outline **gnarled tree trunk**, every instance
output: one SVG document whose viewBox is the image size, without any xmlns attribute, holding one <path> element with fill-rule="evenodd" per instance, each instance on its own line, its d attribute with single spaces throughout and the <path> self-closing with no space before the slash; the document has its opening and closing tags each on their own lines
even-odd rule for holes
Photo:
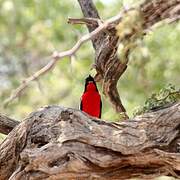
<svg viewBox="0 0 180 180">
<path fill-rule="evenodd" d="M 99 179 L 126 179 L 134 177 L 150 178 L 162 175 L 170 175 L 176 177 L 180 174 L 180 102 L 170 107 L 154 112 L 145 114 L 129 120 L 118 123 L 111 123 L 98 119 L 93 118 L 78 110 L 67 108 L 63 108 L 59 106 L 49 106 L 41 109 L 29 115 L 25 120 L 15 127 L 0 146 L 0 179 L 5 180 L 9 178 L 14 179 L 77 179 L 75 178 L 84 179 L 88 178 Z"/>
<path fill-rule="evenodd" d="M 120 78 L 127 68 L 129 59 L 129 54 L 132 48 L 127 48 L 125 55 L 126 59 L 120 59 L 117 55 L 118 44 L 118 40 L 121 41 L 116 35 L 116 31 L 115 26 L 125 17 L 127 12 L 133 10 L 131 9 L 122 11 L 122 18 L 115 23 L 114 27 L 109 28 L 104 32 L 99 34 L 96 38 L 92 40 L 93 46 L 95 50 L 95 66 L 97 73 L 95 77 L 97 81 L 101 81 L 103 84 L 103 92 L 108 98 L 116 112 L 120 113 L 124 112 L 125 118 L 127 118 L 127 114 L 120 97 L 119 93 L 117 89 L 117 83 Z M 142 31 L 146 31 L 154 25 L 159 22 L 163 20 L 168 19 L 172 21 L 170 22 L 176 21 L 180 19 L 180 0 L 144 0 L 140 6 L 140 7 L 136 9 L 139 13 L 143 22 L 142 27 Z M 78 0 L 85 18 L 96 18 L 101 19 L 96 8 L 94 5 L 92 0 Z M 97 28 L 98 24 L 91 23 L 91 26 L 87 24 L 88 29 L 90 32 Z M 130 41 L 131 37 L 133 33 L 125 38 Z"/>
</svg>

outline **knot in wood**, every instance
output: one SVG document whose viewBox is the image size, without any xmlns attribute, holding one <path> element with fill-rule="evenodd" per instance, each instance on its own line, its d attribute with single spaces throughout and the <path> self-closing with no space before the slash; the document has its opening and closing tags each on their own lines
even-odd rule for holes
<svg viewBox="0 0 180 180">
<path fill-rule="evenodd" d="M 65 110 L 61 112 L 59 120 L 62 121 L 66 121 L 71 120 L 71 117 L 70 116 L 72 113 L 66 110 Z"/>
</svg>

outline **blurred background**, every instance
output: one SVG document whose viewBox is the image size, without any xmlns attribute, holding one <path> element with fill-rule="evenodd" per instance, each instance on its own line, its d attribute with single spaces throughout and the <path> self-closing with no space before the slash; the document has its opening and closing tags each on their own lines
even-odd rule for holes
<svg viewBox="0 0 180 180">
<path fill-rule="evenodd" d="M 58 62 L 55 68 L 42 77 L 37 81 L 33 81 L 30 85 L 24 92 L 21 97 L 17 99 L 5 108 L 2 105 L 4 100 L 9 97 L 13 89 L 17 88 L 22 81 L 36 71 L 45 65 L 50 61 L 50 56 L 54 50 L 63 51 L 72 47 L 79 37 L 88 32 L 86 26 L 82 25 L 71 25 L 67 23 L 68 17 L 83 17 L 78 2 L 74 0 L 0 0 L 0 103 L 0 112 L 18 120 L 22 120 L 31 112 L 45 105 L 57 104 L 63 106 L 79 108 L 80 97 L 84 89 L 84 79 L 89 75 L 91 66 L 94 60 L 94 52 L 91 42 L 84 44 L 73 59 L 65 58 Z M 144 37 L 143 43 L 131 53 L 130 62 L 128 68 L 119 81 L 118 88 L 120 92 L 123 103 L 131 118 L 135 108 L 144 104 L 145 100 L 153 93 L 158 91 L 169 83 L 173 84 L 179 88 L 180 56 L 180 23 L 176 23 L 169 25 L 163 25 L 157 28 Z M 99 13 L 104 20 L 115 15 L 121 10 L 122 6 L 129 6 L 140 1 L 134 0 L 94 0 Z M 102 118 L 111 121 L 116 119 L 116 115 L 108 101 L 103 96 L 103 110 Z M 101 85 L 99 89 L 101 92 Z"/>
</svg>

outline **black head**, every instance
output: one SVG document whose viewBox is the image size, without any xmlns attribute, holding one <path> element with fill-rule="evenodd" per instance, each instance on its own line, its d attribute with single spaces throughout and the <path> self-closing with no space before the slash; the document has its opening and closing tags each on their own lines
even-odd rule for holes
<svg viewBox="0 0 180 180">
<path fill-rule="evenodd" d="M 95 80 L 94 79 L 90 74 L 85 80 L 85 88 L 84 93 L 86 90 L 86 86 L 87 88 L 88 83 L 93 82 L 95 84 L 96 88 L 97 92 L 98 91 Z"/>
<path fill-rule="evenodd" d="M 86 83 L 92 82 L 95 83 L 94 79 L 90 74 L 85 80 Z"/>
</svg>

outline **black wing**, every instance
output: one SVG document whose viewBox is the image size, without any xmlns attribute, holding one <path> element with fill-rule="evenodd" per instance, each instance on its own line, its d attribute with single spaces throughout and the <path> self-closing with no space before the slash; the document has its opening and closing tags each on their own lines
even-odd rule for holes
<svg viewBox="0 0 180 180">
<path fill-rule="evenodd" d="M 102 102 L 100 98 L 100 113 L 99 118 L 101 118 L 102 108 Z"/>
<path fill-rule="evenodd" d="M 83 107 L 82 102 L 82 98 L 80 101 L 80 109 L 82 112 Z"/>
</svg>

